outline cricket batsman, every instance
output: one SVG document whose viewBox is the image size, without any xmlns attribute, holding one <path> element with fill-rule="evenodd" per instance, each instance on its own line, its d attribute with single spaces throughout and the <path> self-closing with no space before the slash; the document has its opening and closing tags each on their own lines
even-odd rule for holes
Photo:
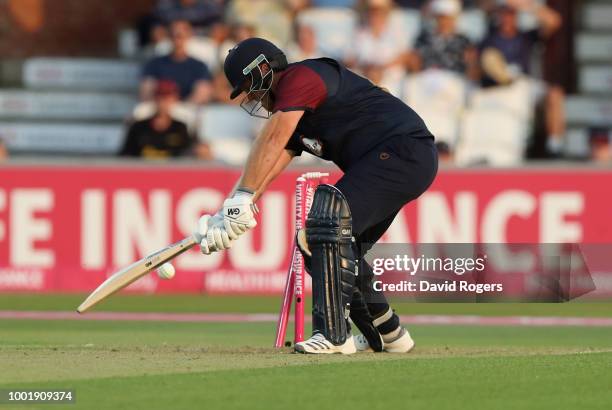
<svg viewBox="0 0 612 410">
<path fill-rule="evenodd" d="M 200 218 L 196 232 L 203 253 L 207 254 L 228 248 L 246 232 L 256 226 L 256 202 L 271 181 L 284 170 L 294 157 L 305 151 L 334 163 L 345 173 L 335 185 L 321 185 L 316 189 L 304 231 L 298 233 L 298 244 L 312 279 L 313 307 L 312 314 L 313 336 L 295 346 L 297 352 L 317 354 L 326 353 L 350 354 L 359 351 L 409 352 L 415 344 L 382 294 L 372 289 L 373 271 L 362 257 L 388 228 L 402 207 L 425 192 L 436 176 L 438 163 L 434 139 L 421 118 L 402 101 L 330 58 L 311 59 L 289 64 L 284 53 L 268 40 L 251 38 L 241 42 L 229 51 L 224 63 L 224 72 L 232 88 L 231 99 L 242 97 L 241 105 L 250 115 L 269 119 L 254 142 L 240 178 L 230 196 L 216 216 L 205 215 Z M 351 333 L 349 317 L 362 333 L 355 338 Z"/>
</svg>

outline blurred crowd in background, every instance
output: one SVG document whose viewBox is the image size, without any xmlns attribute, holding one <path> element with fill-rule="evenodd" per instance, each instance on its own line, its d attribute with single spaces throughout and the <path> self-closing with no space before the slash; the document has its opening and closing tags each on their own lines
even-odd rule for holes
<svg viewBox="0 0 612 410">
<path fill-rule="evenodd" d="M 442 161 L 463 165 L 516 165 L 526 158 L 549 159 L 563 158 L 566 133 L 564 97 L 575 85 L 572 79 L 573 22 L 563 21 L 565 0 L 225 0 L 158 0 L 157 5 L 140 19 L 135 28 L 138 35 L 137 57 L 142 66 L 137 105 L 129 116 L 120 155 L 153 158 L 185 156 L 241 163 L 248 152 L 249 138 L 253 138 L 261 126 L 260 121 L 248 118 L 229 97 L 229 86 L 223 73 L 222 65 L 228 50 L 241 40 L 254 36 L 270 39 L 285 51 L 290 62 L 326 56 L 337 59 L 406 102 L 421 115 L 435 136 Z M 608 162 L 610 154 L 608 133 L 592 139 L 593 158 Z"/>
<path fill-rule="evenodd" d="M 140 97 L 143 102 L 168 100 L 166 83 L 176 83 L 176 100 L 184 106 L 217 103 L 230 103 L 228 84 L 223 74 L 222 65 L 226 52 L 236 43 L 251 36 L 261 36 L 274 42 L 286 51 L 290 62 L 325 56 L 334 57 L 404 100 L 423 116 L 437 138 L 441 159 L 452 163 L 458 150 L 464 162 L 506 162 L 509 154 L 504 141 L 499 141 L 500 153 L 482 157 L 472 149 L 481 145 L 479 136 L 465 147 L 460 146 L 460 117 L 471 92 L 482 87 L 505 87 L 511 94 L 523 93 L 524 101 L 517 100 L 518 108 L 542 106 L 545 124 L 545 157 L 561 157 L 565 130 L 563 107 L 564 89 L 557 75 L 532 68 L 538 63 L 535 50 L 562 27 L 562 17 L 554 9 L 534 0 L 474 1 L 444 0 L 413 1 L 371 0 L 308 0 L 270 1 L 160 0 L 156 9 L 142 19 L 139 29 L 142 55 L 146 60 L 143 66 Z M 176 124 L 158 119 L 168 110 L 160 109 L 153 117 L 155 121 L 144 118 L 131 126 L 123 153 L 134 155 L 154 155 L 149 142 L 141 138 L 142 133 L 158 132 L 163 128 L 175 133 Z M 513 155 L 523 155 L 531 131 L 519 122 L 531 121 L 531 112 L 516 121 L 501 122 L 512 129 L 509 138 L 517 139 Z M 486 22 L 468 20 L 466 30 L 461 31 L 460 20 L 465 11 L 481 9 L 487 17 Z M 518 13 L 531 13 L 534 23 L 530 29 L 521 29 Z M 210 159 L 211 151 L 200 147 L 195 152 Z M 495 146 L 496 133 L 489 133 L 488 137 Z M 144 148 L 139 151 L 134 141 L 140 141 Z M 142 121 L 150 123 L 153 130 L 147 130 Z M 406 84 L 412 76 L 412 87 Z M 483 116 L 476 114 L 475 122 Z M 147 111 L 140 107 L 137 112 Z"/>
</svg>

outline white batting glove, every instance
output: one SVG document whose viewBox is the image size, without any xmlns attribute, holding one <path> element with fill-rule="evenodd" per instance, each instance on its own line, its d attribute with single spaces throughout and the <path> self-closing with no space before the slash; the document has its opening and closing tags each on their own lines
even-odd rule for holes
<svg viewBox="0 0 612 410">
<path fill-rule="evenodd" d="M 209 215 L 204 215 L 199 219 L 197 228 L 194 234 L 200 243 L 200 248 L 202 253 L 207 255 L 217 251 L 229 249 L 232 245 L 228 235 L 223 226 L 223 216 L 219 213 L 213 216 Z"/>
<path fill-rule="evenodd" d="M 255 227 L 257 223 L 254 215 L 259 211 L 253 201 L 254 193 L 243 189 L 238 189 L 232 197 L 225 200 L 223 206 L 223 226 L 230 239 L 234 240 L 247 231 Z"/>
</svg>

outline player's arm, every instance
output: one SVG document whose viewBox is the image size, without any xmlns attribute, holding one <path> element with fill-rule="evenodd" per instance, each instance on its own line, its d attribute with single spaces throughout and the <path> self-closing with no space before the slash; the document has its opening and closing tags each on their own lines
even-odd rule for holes
<svg viewBox="0 0 612 410">
<path fill-rule="evenodd" d="M 533 11 L 537 18 L 540 23 L 541 27 L 542 34 L 546 37 L 548 37 L 555 33 L 562 25 L 562 17 L 557 11 L 550 7 L 543 4 L 534 3 L 532 7 Z"/>
<path fill-rule="evenodd" d="M 547 37 L 553 34 L 562 26 L 562 17 L 556 10 L 544 4 L 541 4 L 533 0 L 507 0 L 507 3 L 516 9 L 532 13 L 537 19 L 540 25 L 540 30 L 543 36 Z"/>
<path fill-rule="evenodd" d="M 265 191 L 268 185 L 288 166 L 291 161 L 296 155 L 296 153 L 288 149 L 284 149 L 278 159 L 276 163 L 264 180 L 262 184 L 255 190 L 255 194 L 253 198 L 253 202 L 257 201 Z M 236 191 L 240 186 L 242 179 L 239 179 L 235 185 L 229 196 L 233 196 Z"/>
<path fill-rule="evenodd" d="M 250 152 L 242 175 L 238 183 L 239 189 L 246 189 L 255 192 L 259 192 L 261 188 L 265 186 L 266 179 L 272 180 L 276 175 L 269 179 L 268 176 L 276 170 L 278 174 L 289 163 L 290 159 L 285 147 L 296 128 L 299 121 L 304 113 L 304 111 L 298 110 L 293 111 L 278 111 L 272 115 L 260 134 L 254 142 Z M 280 158 L 281 162 L 277 164 Z"/>
<path fill-rule="evenodd" d="M 272 169 L 268 174 L 264 180 L 262 184 L 256 191 L 254 198 L 254 203 L 258 200 L 265 191 L 270 183 L 288 166 L 295 156 L 295 152 L 285 149 L 284 149 L 278 159 L 276 163 Z"/>
</svg>

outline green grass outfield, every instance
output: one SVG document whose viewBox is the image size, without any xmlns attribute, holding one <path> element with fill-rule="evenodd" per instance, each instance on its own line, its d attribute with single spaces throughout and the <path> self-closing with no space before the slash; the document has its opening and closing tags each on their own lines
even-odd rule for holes
<svg viewBox="0 0 612 410">
<path fill-rule="evenodd" d="M 0 409 L 58 408 L 79 409 L 378 409 L 609 409 L 612 402 L 612 327 L 550 327 L 423 325 L 409 327 L 418 345 L 409 355 L 375 354 L 358 354 L 351 356 L 308 356 L 291 354 L 288 349 L 277 351 L 272 348 L 275 323 L 208 323 L 0 320 L 0 388 L 39 389 L 60 388 L 76 390 L 76 404 L 63 406 L 0 405 Z M 153 312 L 212 312 L 261 313 L 278 311 L 279 298 L 258 298 L 183 296 L 117 296 L 105 303 L 99 310 Z M 567 304 L 398 304 L 401 314 L 525 315 L 577 317 L 612 317 L 612 304 L 571 303 Z M 0 310 L 73 310 L 83 295 L 0 295 Z"/>
</svg>

